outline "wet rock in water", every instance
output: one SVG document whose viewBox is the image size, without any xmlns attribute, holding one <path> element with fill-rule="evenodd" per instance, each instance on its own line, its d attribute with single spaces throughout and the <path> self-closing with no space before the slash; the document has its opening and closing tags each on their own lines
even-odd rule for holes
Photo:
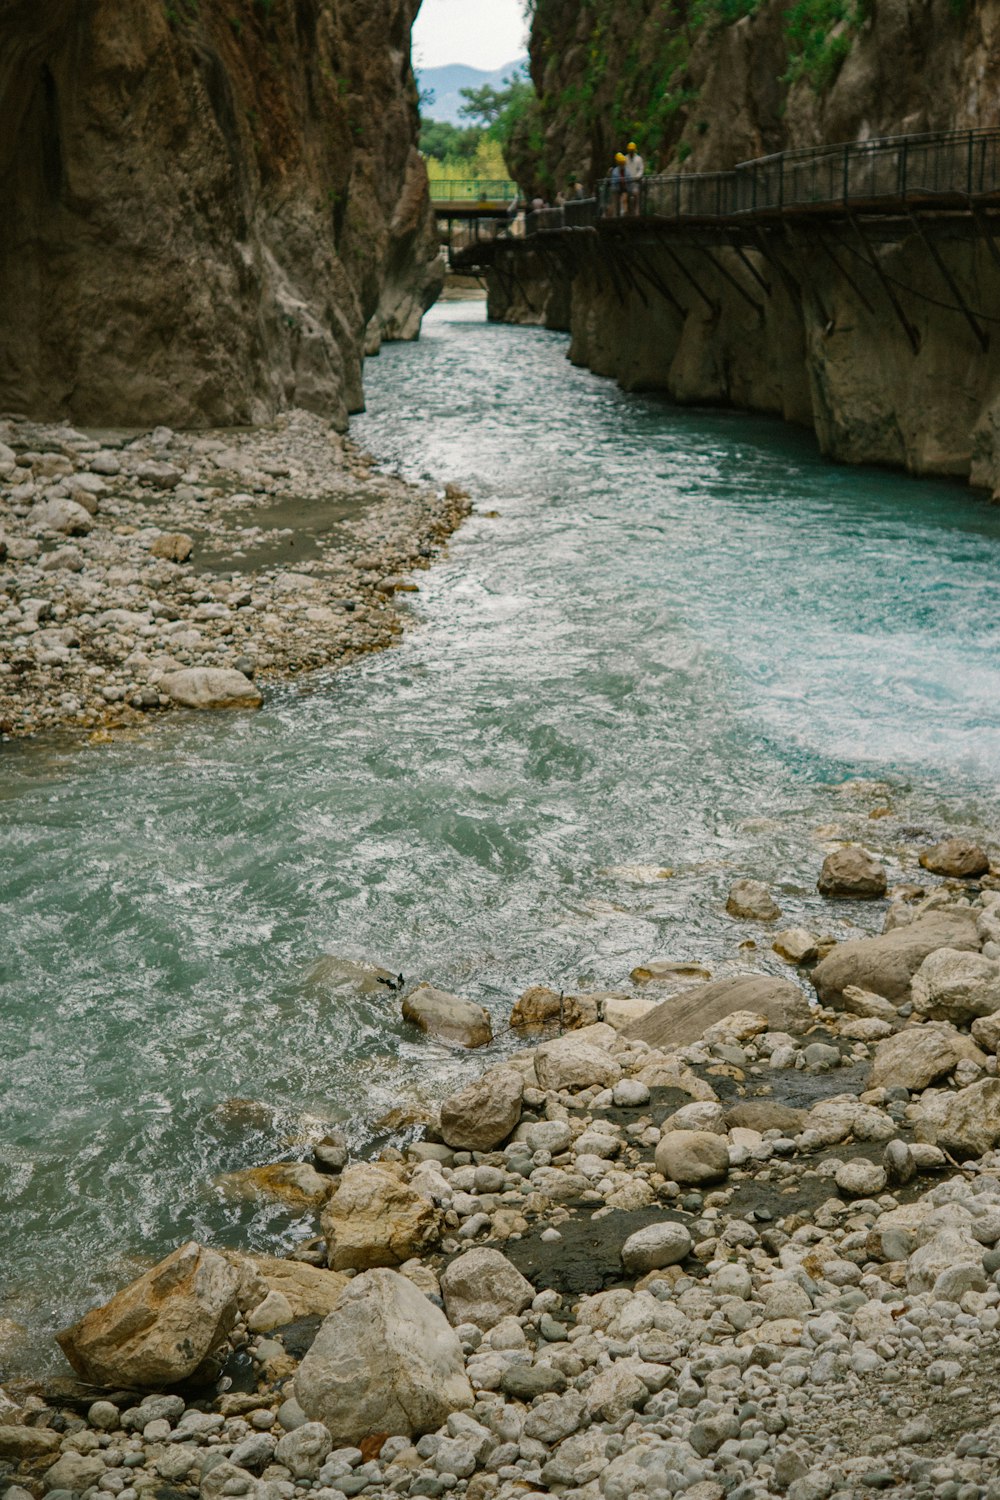
<svg viewBox="0 0 1000 1500">
<path fill-rule="evenodd" d="M 263 700 L 259 689 L 241 673 L 232 669 L 196 667 L 165 673 L 158 683 L 159 690 L 180 706 L 201 710 L 243 707 L 260 707 Z"/>
<path fill-rule="evenodd" d="M 602 1046 L 595 1045 L 575 1033 L 542 1044 L 536 1051 L 535 1068 L 541 1087 L 557 1091 L 578 1091 L 595 1085 L 601 1088 L 610 1087 L 622 1077 L 622 1069 Z M 591 1033 L 598 1028 L 590 1028 Z"/>
<path fill-rule="evenodd" d="M 911 1091 L 920 1091 L 952 1072 L 960 1057 L 956 1037 L 948 1027 L 923 1025 L 909 1027 L 878 1043 L 867 1082 L 868 1089 L 904 1087 Z"/>
<path fill-rule="evenodd" d="M 748 1012 L 763 1015 L 773 1029 L 799 1032 L 812 1024 L 813 1014 L 804 992 L 792 980 L 760 975 L 748 975 L 717 980 L 671 997 L 622 1033 L 626 1038 L 646 1042 L 650 1047 L 667 1049 L 687 1045 L 699 1040 L 708 1027 L 737 1012 Z"/>
<path fill-rule="evenodd" d="M 947 948 L 930 953 L 912 979 L 911 994 L 915 1012 L 935 1020 L 944 1020 L 959 1024 L 993 1013 L 1000 1008 L 1000 963 L 981 954 Z"/>
<path fill-rule="evenodd" d="M 692 1246 L 691 1237 L 685 1226 L 669 1221 L 653 1224 L 632 1234 L 624 1243 L 621 1254 L 624 1270 L 635 1275 L 641 1275 L 679 1263 L 690 1253 Z"/>
<path fill-rule="evenodd" d="M 322 1216 L 322 1228 L 329 1245 L 328 1262 L 333 1269 L 360 1269 L 397 1265 L 428 1250 L 439 1239 L 440 1217 L 434 1204 L 408 1185 L 401 1170 L 391 1163 L 357 1163 L 346 1168 Z"/>
<path fill-rule="evenodd" d="M 150 545 L 150 555 L 176 563 L 181 564 L 187 561 L 193 551 L 193 539 L 186 534 L 179 532 L 165 532 L 157 536 Z"/>
<path fill-rule="evenodd" d="M 574 1029 L 597 1022 L 599 1018 L 597 1001 L 590 997 L 567 995 L 544 986 L 536 985 L 528 988 L 519 996 L 511 1012 L 510 1025 L 516 1029 L 537 1029 L 550 1025 L 560 1025 L 566 1029 Z"/>
<path fill-rule="evenodd" d="M 860 846 L 850 845 L 830 853 L 824 861 L 817 885 L 820 894 L 830 897 L 860 899 L 873 899 L 883 897 L 887 889 L 887 880 L 884 865 Z"/>
<path fill-rule="evenodd" d="M 630 977 L 635 984 L 668 984 L 683 986 L 711 979 L 711 971 L 702 965 L 670 959 L 651 959 L 633 968 L 630 973 Z"/>
<path fill-rule="evenodd" d="M 804 965 L 815 961 L 819 955 L 817 940 L 813 934 L 805 928 L 798 927 L 783 930 L 776 935 L 772 943 L 772 949 L 789 962 L 796 965 Z"/>
<path fill-rule="evenodd" d="M 502 1253 L 488 1247 L 476 1247 L 460 1255 L 445 1268 L 440 1279 L 441 1292 L 449 1320 L 455 1326 L 471 1322 L 485 1331 L 491 1329 L 504 1317 L 518 1315 L 530 1304 L 535 1294 L 532 1285 Z"/>
<path fill-rule="evenodd" d="M 455 1149 L 490 1151 L 507 1139 L 520 1120 L 524 1082 L 522 1075 L 512 1067 L 493 1068 L 458 1093 L 442 1102 L 440 1121 L 442 1138 L 447 1145 Z"/>
<path fill-rule="evenodd" d="M 762 881 L 743 879 L 734 883 L 728 894 L 725 910 L 734 918 L 769 922 L 777 920 L 781 915 L 781 910 L 768 888 Z"/>
<path fill-rule="evenodd" d="M 57 1334 L 57 1340 L 74 1370 L 84 1379 L 96 1385 L 157 1389 L 190 1378 L 206 1358 L 220 1346 L 237 1318 L 238 1273 L 223 1256 L 190 1241 L 102 1306 L 94 1309 L 76 1324 Z"/>
<path fill-rule="evenodd" d="M 227 1174 L 221 1181 L 229 1191 L 237 1193 L 261 1194 L 278 1199 L 294 1208 L 317 1207 L 324 1202 L 334 1186 L 329 1176 L 319 1173 L 306 1162 L 282 1162 L 264 1165 Z"/>
<path fill-rule="evenodd" d="M 725 1137 L 711 1132 L 682 1130 L 670 1131 L 661 1137 L 655 1152 L 656 1169 L 668 1179 L 683 1185 L 709 1184 L 723 1180 L 729 1174 L 729 1153 Z"/>
<path fill-rule="evenodd" d="M 385 1269 L 365 1272 L 351 1282 L 324 1323 L 294 1378 L 295 1399 L 310 1419 L 324 1424 L 337 1445 L 357 1444 L 374 1432 L 411 1437 L 438 1428 L 450 1414 L 470 1408 L 474 1400 L 458 1338 L 445 1317 L 406 1277 Z"/>
<path fill-rule="evenodd" d="M 316 984 L 333 993 L 340 993 L 366 997 L 371 996 L 391 997 L 402 987 L 403 978 L 372 962 L 354 960 L 332 955 L 324 955 L 311 968 L 306 976 L 309 983 Z"/>
<path fill-rule="evenodd" d="M 968 839 L 956 837 L 939 843 L 923 851 L 919 857 L 920 865 L 932 873 L 951 878 L 976 878 L 988 873 L 990 868 L 989 857 L 981 847 Z"/>
<path fill-rule="evenodd" d="M 469 1048 L 474 1048 L 487 1045 L 492 1041 L 492 1026 L 488 1012 L 481 1006 L 425 983 L 405 998 L 402 1004 L 402 1014 L 404 1019 L 413 1023 L 430 1036 Z"/>
<path fill-rule="evenodd" d="M 821 1002 L 838 1009 L 843 1008 L 843 995 L 848 986 L 870 991 L 900 1005 L 909 999 L 912 978 L 930 952 L 945 947 L 975 952 L 980 946 L 973 910 L 930 911 L 908 925 L 877 936 L 838 944 L 812 972 L 811 978 Z"/>
</svg>

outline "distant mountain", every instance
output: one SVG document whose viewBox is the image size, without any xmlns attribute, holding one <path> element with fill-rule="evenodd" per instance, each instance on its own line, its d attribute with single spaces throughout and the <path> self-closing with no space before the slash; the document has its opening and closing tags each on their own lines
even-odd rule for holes
<svg viewBox="0 0 1000 1500">
<path fill-rule="evenodd" d="M 459 108 L 463 103 L 460 91 L 464 88 L 477 88 L 488 84 L 499 88 L 503 80 L 528 60 L 526 55 L 495 70 L 487 71 L 460 64 L 455 64 L 417 70 L 417 80 L 420 91 L 432 90 L 435 97 L 433 104 L 421 108 L 422 116 L 433 120 L 459 125 L 472 123 L 460 117 Z"/>
</svg>

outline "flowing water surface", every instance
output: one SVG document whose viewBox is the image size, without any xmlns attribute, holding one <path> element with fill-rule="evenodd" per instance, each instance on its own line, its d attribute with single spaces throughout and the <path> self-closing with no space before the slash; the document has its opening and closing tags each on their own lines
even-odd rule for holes
<svg viewBox="0 0 1000 1500">
<path fill-rule="evenodd" d="M 56 1365 L 47 1333 L 186 1236 L 274 1247 L 306 1233 L 293 1215 L 227 1192 L 222 1173 L 296 1153 L 330 1121 L 345 1121 L 358 1142 L 392 1103 L 439 1095 L 482 1064 L 407 1033 L 391 999 L 345 1002 L 305 977 L 320 953 L 367 957 L 482 1001 L 500 1025 L 525 984 L 623 986 L 635 962 L 656 955 L 781 969 L 764 933 L 722 914 L 727 884 L 744 873 L 772 881 L 788 919 L 838 931 L 878 914 L 823 906 L 813 888 L 826 841 L 839 832 L 864 838 L 907 870 L 924 831 L 997 827 L 1000 762 L 1000 512 L 959 486 L 825 464 L 805 434 L 738 414 L 677 409 L 572 368 L 560 335 L 486 325 L 482 304 L 450 304 L 431 313 L 420 345 L 388 347 L 368 368 L 369 409 L 354 432 L 383 462 L 412 477 L 466 482 L 477 510 L 420 585 L 413 628 L 398 648 L 316 681 L 272 690 L 258 716 L 174 717 L 139 742 L 99 750 L 6 746 L 0 764 L 0 1315 L 30 1330 L 23 1367 Z"/>
</svg>

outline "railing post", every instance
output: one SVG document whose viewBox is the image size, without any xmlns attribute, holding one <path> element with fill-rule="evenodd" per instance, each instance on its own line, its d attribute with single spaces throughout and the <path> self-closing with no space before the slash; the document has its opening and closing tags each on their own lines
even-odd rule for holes
<svg viewBox="0 0 1000 1500">
<path fill-rule="evenodd" d="M 849 178 L 850 146 L 845 143 L 843 154 L 843 200 L 845 208 L 848 205 L 850 196 L 849 191 Z"/>
<path fill-rule="evenodd" d="M 901 195 L 904 201 L 908 198 L 908 139 L 904 136 L 901 149 L 901 154 L 899 166 L 899 174 Z"/>
<path fill-rule="evenodd" d="M 781 210 L 784 205 L 784 152 L 779 155 L 778 169 L 778 206 Z"/>
<path fill-rule="evenodd" d="M 968 134 L 967 165 L 967 186 L 966 193 L 967 197 L 972 197 L 973 169 L 973 160 L 974 138 L 971 129 Z"/>
<path fill-rule="evenodd" d="M 675 177 L 675 210 L 674 217 L 680 219 L 680 189 L 681 183 L 679 173 Z"/>
</svg>

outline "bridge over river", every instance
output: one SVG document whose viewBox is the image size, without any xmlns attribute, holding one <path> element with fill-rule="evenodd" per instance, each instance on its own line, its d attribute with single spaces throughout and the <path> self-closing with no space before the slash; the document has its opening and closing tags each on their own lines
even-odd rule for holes
<svg viewBox="0 0 1000 1500">
<path fill-rule="evenodd" d="M 743 163 L 728 171 L 646 177 L 637 200 L 617 202 L 606 179 L 593 197 L 503 220 L 497 214 L 467 214 L 460 233 L 451 237 L 452 268 L 518 279 L 518 255 L 530 250 L 557 275 L 574 274 L 584 256 L 599 255 L 623 300 L 628 290 L 662 297 L 684 314 L 692 297 L 714 310 L 718 302 L 698 265 L 729 284 L 742 299 L 760 312 L 778 277 L 799 296 L 818 255 L 832 266 L 866 308 L 881 294 L 916 354 L 921 338 L 907 307 L 909 288 L 884 268 L 881 246 L 914 239 L 932 271 L 940 296 L 914 293 L 963 318 L 983 352 L 989 349 L 990 326 L 1000 323 L 1000 307 L 982 307 L 950 263 L 949 241 L 982 240 L 1000 269 L 1000 129 L 981 129 L 883 138 L 784 152 Z M 682 246 L 698 252 L 681 260 L 675 251 Z M 659 251 L 654 267 L 647 251 Z M 663 258 L 674 269 L 664 276 Z"/>
</svg>

